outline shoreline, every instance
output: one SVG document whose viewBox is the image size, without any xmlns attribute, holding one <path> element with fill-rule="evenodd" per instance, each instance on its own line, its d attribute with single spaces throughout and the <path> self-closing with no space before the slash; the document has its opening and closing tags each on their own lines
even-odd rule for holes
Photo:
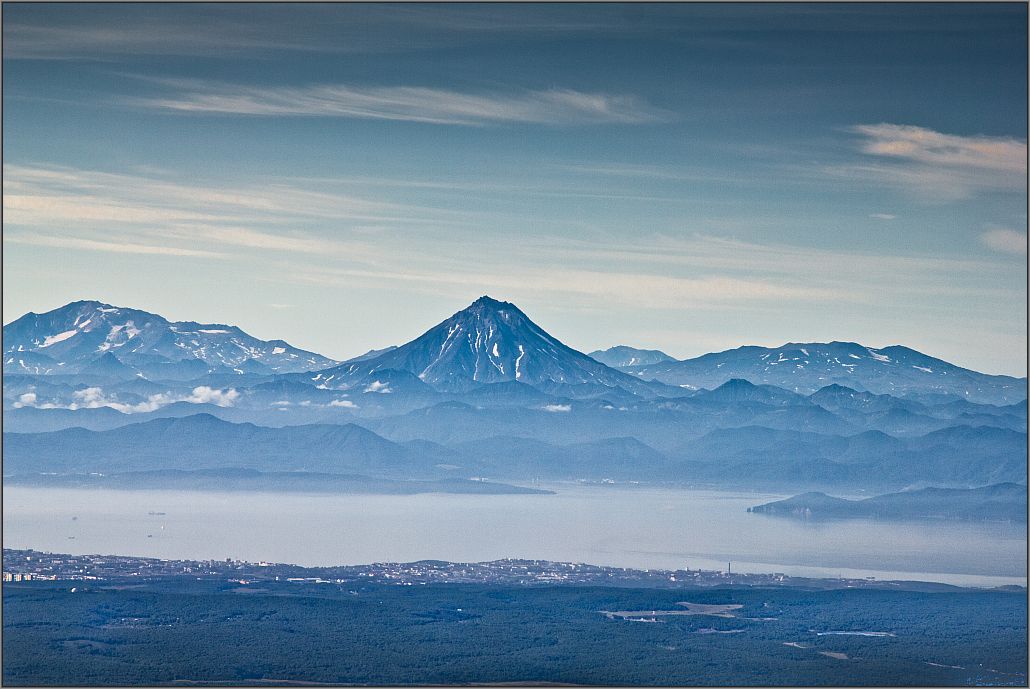
<svg viewBox="0 0 1030 689">
<path fill-rule="evenodd" d="M 1025 594 L 1027 585 L 964 586 L 932 581 L 841 577 L 837 578 L 801 577 L 777 573 L 751 573 L 697 569 L 638 569 L 545 560 L 507 559 L 468 563 L 428 560 L 314 567 L 264 561 L 168 559 L 106 554 L 77 555 L 25 549 L 3 548 L 3 578 L 5 583 L 44 581 L 108 582 L 114 584 L 129 580 L 137 582 L 159 579 L 224 581 L 245 586 L 264 583 L 345 584 L 389 584 L 401 586 L 444 584 L 539 586 L 545 585 L 576 586 L 603 586 L 672 589 L 728 587 L 764 587 L 830 590 L 837 589 L 864 589 L 920 591 L 1007 591 Z"/>
</svg>

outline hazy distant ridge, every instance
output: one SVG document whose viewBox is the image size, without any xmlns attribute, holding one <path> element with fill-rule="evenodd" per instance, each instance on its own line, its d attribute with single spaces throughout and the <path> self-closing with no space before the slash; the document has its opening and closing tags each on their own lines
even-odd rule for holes
<svg viewBox="0 0 1030 689">
<path fill-rule="evenodd" d="M 969 489 L 928 488 L 906 492 L 894 493 L 858 500 L 848 500 L 832 497 L 820 492 L 812 492 L 750 508 L 750 512 L 810 519 L 845 518 L 912 519 L 946 519 L 1027 521 L 1027 486 L 1013 483 L 1004 483 Z"/>
</svg>

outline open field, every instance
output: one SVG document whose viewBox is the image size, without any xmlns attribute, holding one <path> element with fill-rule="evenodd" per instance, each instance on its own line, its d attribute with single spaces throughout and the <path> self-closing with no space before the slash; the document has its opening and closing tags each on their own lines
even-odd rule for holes
<svg viewBox="0 0 1030 689">
<path fill-rule="evenodd" d="M 616 611 L 600 611 L 609 619 L 632 619 L 639 622 L 641 618 L 653 618 L 665 616 L 685 616 L 704 615 L 727 618 L 736 617 L 728 611 L 739 609 L 744 606 L 737 604 L 716 605 L 685 602 L 677 602 L 677 605 L 684 606 L 687 610 L 652 610 Z"/>
</svg>

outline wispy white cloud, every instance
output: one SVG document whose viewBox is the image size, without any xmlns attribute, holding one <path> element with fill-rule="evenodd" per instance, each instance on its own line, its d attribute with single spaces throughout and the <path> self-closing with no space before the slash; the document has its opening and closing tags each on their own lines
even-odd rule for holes
<svg viewBox="0 0 1030 689">
<path fill-rule="evenodd" d="M 181 112 L 265 116 L 310 116 L 393 120 L 454 125 L 484 125 L 510 123 L 564 125 L 609 123 L 638 124 L 669 119 L 672 114 L 631 95 L 584 92 L 570 89 L 527 90 L 501 93 L 469 93 L 446 89 L 410 86 L 366 87 L 341 84 L 329 84 L 294 87 L 249 86 L 190 80 L 161 80 L 161 84 L 174 92 L 169 95 L 125 100 L 136 106 Z"/>
<path fill-rule="evenodd" d="M 226 245 L 273 252 L 291 252 L 326 255 L 343 255 L 358 256 L 366 254 L 374 250 L 367 242 L 347 241 L 339 239 L 327 239 L 309 236 L 295 231 L 286 231 L 279 233 L 257 230 L 245 227 L 223 227 L 201 224 L 175 226 L 171 234 L 185 240 L 204 241 Z"/>
<path fill-rule="evenodd" d="M 698 234 L 682 237 L 655 235 L 644 239 L 604 241 L 521 236 L 518 242 L 479 245 L 474 265 L 470 265 L 463 252 L 451 246 L 438 246 L 415 259 L 405 258 L 374 266 L 354 266 L 284 263 L 258 279 L 274 282 L 344 289 L 386 289 L 458 299 L 486 292 L 530 303 L 554 300 L 581 310 L 596 309 L 599 314 L 618 309 L 641 311 L 808 312 L 823 309 L 876 310 L 878 304 L 891 303 L 901 295 L 920 302 L 944 304 L 956 299 L 1017 300 L 1024 297 L 1018 286 L 1009 287 L 982 279 L 998 270 L 996 262 L 985 259 L 946 258 L 936 255 L 897 256 L 886 252 L 867 252 L 757 243 Z"/>
<path fill-rule="evenodd" d="M 591 175 L 670 180 L 693 180 L 704 177 L 700 174 L 689 174 L 682 170 L 662 166 L 625 163 L 606 163 L 602 164 L 576 163 L 557 166 L 561 169 L 572 172 Z"/>
<path fill-rule="evenodd" d="M 70 249 L 116 253 L 146 255 L 161 255 L 200 258 L 222 258 L 224 254 L 210 251 L 180 247 L 145 244 L 129 241 L 106 241 L 75 237 L 34 233 L 18 234 L 5 233 L 2 241 L 6 243 L 52 247 L 62 249 Z"/>
<path fill-rule="evenodd" d="M 819 170 L 819 175 L 827 179 L 835 179 L 851 185 L 867 185 L 887 190 L 900 192 L 920 203 L 937 204 L 968 200 L 981 193 L 996 191 L 1016 193 L 1026 190 L 1026 177 L 1007 173 L 985 173 L 971 169 L 939 168 L 913 164 L 888 165 L 870 164 L 825 166 Z"/>
<path fill-rule="evenodd" d="M 711 271 L 706 276 L 686 277 L 644 266 L 606 271 L 594 268 L 552 264 L 556 252 L 553 246 L 549 252 L 511 256 L 504 263 L 480 256 L 480 270 L 472 270 L 440 257 L 427 257 L 418 265 L 376 270 L 307 266 L 277 273 L 277 279 L 304 284 L 340 286 L 364 282 L 377 284 L 392 283 L 420 291 L 435 291 L 462 295 L 484 289 L 500 294 L 531 293 L 537 295 L 562 295 L 590 302 L 648 308 L 670 309 L 681 308 L 718 309 L 733 305 L 752 304 L 838 302 L 862 302 L 866 297 L 859 291 L 817 284 L 806 284 L 792 278 L 753 277 L 739 272 Z M 560 251 L 563 262 L 575 255 Z"/>
<path fill-rule="evenodd" d="M 545 177 L 534 169 L 533 182 L 523 180 L 499 180 L 492 182 L 482 180 L 400 179 L 385 177 L 342 176 L 332 177 L 292 177 L 293 181 L 337 186 L 411 189 L 447 192 L 481 192 L 523 197 L 528 196 L 541 197 L 619 199 L 682 203 L 683 196 L 670 195 L 622 193 L 614 190 L 610 184 L 585 185 L 562 176 Z M 683 176 L 674 179 L 693 180 L 705 179 L 712 181 L 712 177 L 699 174 L 695 176 Z M 557 166 L 562 169 L 573 170 L 573 166 Z M 368 230 L 373 232 L 377 229 L 371 225 Z"/>
<path fill-rule="evenodd" d="M 868 217 L 875 219 L 886 221 L 894 220 L 897 216 L 893 214 L 883 213 L 872 213 Z"/>
<path fill-rule="evenodd" d="M 1026 255 L 1028 248 L 1028 239 L 1026 233 L 1020 232 L 1005 228 L 992 228 L 981 234 L 981 240 L 984 245 L 993 250 L 998 252 L 1019 255 Z"/>
<path fill-rule="evenodd" d="M 4 213 L 9 223 L 17 225 L 32 225 L 47 224 L 54 221 L 73 222 L 131 223 L 160 223 L 172 221 L 207 221 L 218 220 L 217 216 L 196 213 L 185 209 L 160 208 L 139 203 L 125 202 L 86 193 L 75 195 L 63 195 L 52 193 L 37 195 L 17 193 L 7 193 L 3 198 Z"/>
<path fill-rule="evenodd" d="M 867 283 L 865 276 L 875 285 L 935 283 L 931 276 L 944 273 L 967 276 L 980 274 L 991 269 L 992 263 L 983 260 L 950 258 L 937 255 L 905 255 L 841 249 L 837 250 L 778 243 L 758 243 L 700 233 L 683 236 L 654 235 L 646 241 L 628 242 L 611 241 L 603 243 L 567 239 L 559 244 L 563 260 L 602 262 L 625 270 L 630 266 L 650 266 L 649 270 L 658 270 L 656 266 L 673 265 L 692 272 L 702 271 L 746 274 L 753 278 L 780 279 L 793 276 L 807 285 L 855 285 Z M 557 251 L 558 247 L 541 244 L 527 246 L 527 256 L 545 257 L 547 251 Z"/>
<path fill-rule="evenodd" d="M 420 7 L 416 4 L 381 6 L 371 3 L 316 3 L 297 8 L 269 3 L 250 5 L 244 14 L 235 7 L 213 3 L 183 7 L 170 3 L 148 6 L 125 3 L 112 6 L 94 6 L 84 13 L 69 12 L 36 19 L 30 10 L 4 16 L 4 59 L 92 60 L 109 62 L 142 56 L 265 57 L 271 52 L 359 54 L 418 51 L 489 42 L 516 34 L 523 42 L 591 31 L 626 32 L 644 26 L 663 27 L 663 20 L 604 8 L 585 13 L 556 4 L 530 12 L 500 4 Z"/>
<path fill-rule="evenodd" d="M 1027 142 L 1006 137 L 962 136 L 946 134 L 922 127 L 882 123 L 874 125 L 859 125 L 851 128 L 850 132 L 861 135 L 859 150 L 877 161 L 823 166 L 819 172 L 830 177 L 906 191 L 918 200 L 929 202 L 952 202 L 966 199 L 985 191 L 1025 192 L 1027 177 Z"/>
<path fill-rule="evenodd" d="M 396 227 L 422 227 L 435 223 L 456 226 L 467 220 L 460 212 L 387 202 L 341 193 L 321 192 L 280 182 L 243 186 L 175 182 L 149 175 L 117 174 L 73 168 L 6 164 L 4 168 L 4 242 L 117 253 L 158 254 L 220 259 L 232 255 L 225 247 L 270 253 L 298 253 L 334 256 L 351 260 L 373 260 L 383 253 L 361 228 L 372 222 Z M 330 222 L 335 228 L 331 236 L 312 232 L 309 227 L 321 227 Z M 352 233 L 347 231 L 350 225 L 359 228 Z"/>
<path fill-rule="evenodd" d="M 556 413 L 571 412 L 571 405 L 565 404 L 549 404 L 542 407 L 541 410 L 549 412 Z"/>
<path fill-rule="evenodd" d="M 97 250 L 152 252 L 242 261 L 253 280 L 344 289 L 395 290 L 460 298 L 486 291 L 528 301 L 558 299 L 577 308 L 754 312 L 835 308 L 832 304 L 867 309 L 898 297 L 1019 298 L 1014 290 L 993 289 L 979 278 L 997 268 L 991 260 L 891 255 L 890 250 L 862 252 L 749 242 L 697 233 L 612 236 L 586 227 L 574 238 L 547 233 L 517 232 L 511 235 L 490 230 L 482 217 L 383 201 L 378 197 L 321 191 L 328 185 L 280 178 L 270 182 L 225 186 L 203 180 L 178 181 L 160 174 L 116 175 L 86 170 L 7 165 L 5 169 L 13 196 L 21 197 L 7 229 L 5 241 Z M 445 231 L 453 220 L 492 238 L 477 244 L 475 261 L 470 263 L 464 243 L 469 235 Z M 86 219 L 70 224 L 78 200 L 87 208 L 118 207 L 119 218 Z M 351 232 L 350 227 L 367 227 L 372 221 L 385 229 L 381 233 Z M 397 232 L 410 219 L 412 232 Z M 61 204 L 50 206 L 51 197 L 60 197 Z"/>
<path fill-rule="evenodd" d="M 231 218 L 239 222 L 294 216 L 355 220 L 399 220 L 414 221 L 431 213 L 445 215 L 442 211 L 387 202 L 340 193 L 324 193 L 284 183 L 244 186 L 213 183 L 169 181 L 154 175 L 113 173 L 71 167 L 4 164 L 4 214 L 13 213 L 17 223 L 31 223 L 34 218 L 80 219 L 135 223 L 224 221 Z"/>
<path fill-rule="evenodd" d="M 609 162 L 605 163 L 577 163 L 555 165 L 560 170 L 586 176 L 599 177 L 606 177 L 677 182 L 685 182 L 716 183 L 740 186 L 753 185 L 758 181 L 753 175 L 741 174 L 728 174 L 725 168 L 704 167 L 693 165 L 669 166 L 633 163 L 624 163 Z"/>
<path fill-rule="evenodd" d="M 234 30 L 223 21 L 205 27 L 195 20 L 147 21 L 123 15 L 121 22 L 104 26 L 86 22 L 78 22 L 60 26 L 14 21 L 4 29 L 4 59 L 44 59 L 53 60 L 86 59 L 109 61 L 132 55 L 220 55 L 269 50 L 304 50 L 303 42 L 285 41 L 268 34 L 262 36 L 251 34 L 238 22 Z"/>
<path fill-rule="evenodd" d="M 945 134 L 923 127 L 883 123 L 874 125 L 857 125 L 852 130 L 866 137 L 861 147 L 865 153 L 914 161 L 934 166 L 972 168 L 1021 174 L 1025 175 L 1027 171 L 1027 142 L 1008 138 L 980 136 L 960 136 Z"/>
<path fill-rule="evenodd" d="M 90 387 L 74 391 L 72 395 L 73 401 L 67 404 L 60 405 L 52 402 L 39 403 L 36 393 L 27 393 L 20 396 L 14 407 L 35 407 L 41 409 L 91 409 L 107 407 L 127 414 L 151 412 L 173 403 L 182 402 L 193 404 L 211 404 L 221 407 L 232 407 L 241 394 L 234 388 L 217 389 L 206 386 L 195 387 L 189 394 L 158 393 L 150 395 L 145 401 L 134 403 L 121 402 L 117 397 L 108 394 L 100 387 Z"/>
</svg>

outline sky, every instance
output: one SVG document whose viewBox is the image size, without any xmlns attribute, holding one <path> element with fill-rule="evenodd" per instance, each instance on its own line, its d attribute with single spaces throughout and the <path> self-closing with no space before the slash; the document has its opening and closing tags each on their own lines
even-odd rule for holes
<svg viewBox="0 0 1030 689">
<path fill-rule="evenodd" d="M 1023 4 L 472 4 L 3 4 L 3 322 L 85 298 L 152 311 L 171 319 L 223 323 L 339 359 L 410 340 L 483 294 L 515 303 L 549 333 L 583 352 L 619 344 L 661 349 L 679 359 L 740 346 L 840 340 L 876 347 L 901 344 L 979 371 L 1024 376 L 1027 357 L 1027 6 Z"/>
</svg>

